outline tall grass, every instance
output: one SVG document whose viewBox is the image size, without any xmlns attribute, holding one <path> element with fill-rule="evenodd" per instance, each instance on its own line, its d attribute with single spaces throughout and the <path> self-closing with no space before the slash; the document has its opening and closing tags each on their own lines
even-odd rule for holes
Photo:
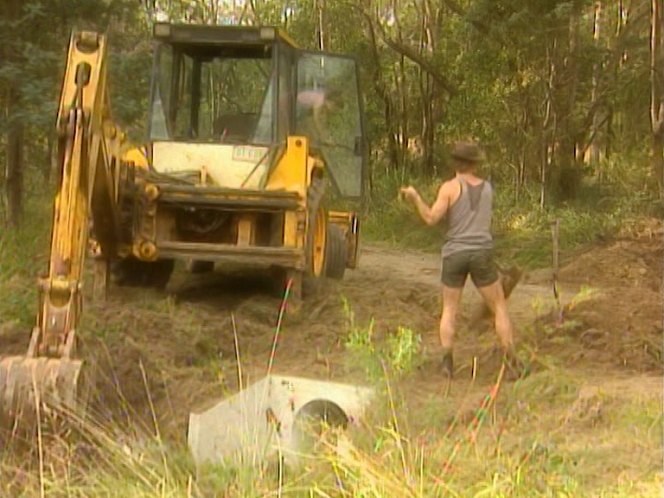
<svg viewBox="0 0 664 498">
<path fill-rule="evenodd" d="M 0 450 L 0 497 L 275 497 L 501 497 L 660 497 L 662 482 L 661 466 L 662 414 L 658 394 L 584 393 L 579 378 L 551 367 L 515 384 L 502 385 L 500 391 L 490 390 L 491 385 L 478 386 L 480 393 L 498 393 L 468 410 L 457 398 L 435 397 L 429 400 L 431 411 L 410 403 L 393 375 L 406 380 L 412 372 L 387 367 L 376 384 L 379 393 L 364 421 L 335 437 L 324 436 L 321 451 L 304 459 L 303 466 L 282 470 L 271 460 L 254 466 L 231 464 L 196 469 L 184 446 L 161 439 L 159 427 L 145 429 L 138 425 L 101 422 L 92 415 L 82 418 L 70 413 L 67 433 L 48 431 L 48 423 L 31 449 L 11 444 Z"/>
<path fill-rule="evenodd" d="M 605 393 L 581 394 L 579 381 L 557 370 L 542 371 L 517 384 L 505 386 L 486 408 L 482 425 L 474 423 L 478 413 L 453 427 L 447 421 L 453 413 L 440 410 L 429 419 L 419 420 L 424 414 L 406 410 L 390 378 L 382 379 L 383 395 L 363 424 L 333 438 L 324 436 L 321 450 L 297 468 L 287 468 L 283 474 L 270 461 L 254 466 L 212 466 L 196 470 L 185 448 L 168 444 L 155 435 L 158 431 L 142 432 L 132 427 L 101 425 L 90 418 L 69 420 L 75 430 L 65 435 L 46 435 L 38 442 L 41 452 L 12 452 L 5 448 L 0 455 L 0 496 L 7 497 L 252 497 L 284 496 L 295 497 L 523 497 L 661 497 L 661 407 L 656 395 L 632 399 Z"/>
<path fill-rule="evenodd" d="M 27 203 L 25 215 L 19 229 L 0 229 L 0 316 L 4 322 L 11 321 L 17 322 L 24 326 L 32 325 L 36 309 L 37 277 L 47 272 L 47 255 L 49 251 L 51 211 L 48 203 L 44 203 L 42 199 L 30 199 Z"/>
</svg>

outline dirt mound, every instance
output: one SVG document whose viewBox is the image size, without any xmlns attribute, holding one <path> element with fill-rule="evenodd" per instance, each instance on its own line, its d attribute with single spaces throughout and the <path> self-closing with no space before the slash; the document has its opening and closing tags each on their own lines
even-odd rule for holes
<svg viewBox="0 0 664 498">
<path fill-rule="evenodd" d="M 662 296 L 661 291 L 664 257 L 664 248 L 662 242 L 662 223 L 658 220 L 650 220 L 632 230 L 632 237 L 620 239 L 602 247 L 596 247 L 577 258 L 560 271 L 561 285 L 578 284 L 589 286 L 592 291 L 583 291 L 578 295 L 579 303 L 572 299 L 564 313 L 568 326 L 565 334 L 576 339 L 577 351 L 573 353 L 572 359 L 612 364 L 642 371 L 654 370 L 662 371 Z"/>
<path fill-rule="evenodd" d="M 592 350 L 591 359 L 598 359 L 641 371 L 662 370 L 662 306 L 660 294 L 641 288 L 613 289 L 605 290 L 595 298 L 580 304 L 569 313 L 571 319 L 580 321 L 580 326 L 575 334 L 583 347 L 579 360 Z"/>
<path fill-rule="evenodd" d="M 603 246 L 591 247 L 582 254 L 575 256 L 573 261 L 560 270 L 560 281 L 601 287 L 632 287 L 647 288 L 653 291 L 659 291 L 661 286 L 664 257 L 664 247 L 663 243 L 664 229 L 660 220 L 649 220 L 642 229 L 634 228 L 634 236 L 625 236 Z"/>
</svg>

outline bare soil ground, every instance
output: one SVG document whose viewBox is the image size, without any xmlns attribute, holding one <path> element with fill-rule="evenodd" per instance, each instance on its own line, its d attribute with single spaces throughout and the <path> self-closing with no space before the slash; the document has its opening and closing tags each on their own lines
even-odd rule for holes
<svg viewBox="0 0 664 498">
<path fill-rule="evenodd" d="M 87 305 L 81 336 L 84 355 L 97 372 L 96 415 L 133 424 L 140 419 L 148 428 L 156 418 L 163 435 L 181 442 L 186 436 L 187 415 L 194 408 L 238 389 L 238 353 L 244 383 L 259 379 L 265 374 L 272 349 L 281 296 L 263 274 L 217 272 L 205 275 L 175 274 L 165 294 L 136 288 L 113 288 L 107 303 Z M 510 310 L 518 332 L 517 342 L 530 357 L 535 371 L 553 363 L 581 381 L 587 394 L 599 389 L 623 394 L 641 392 L 654 397 L 661 391 L 662 357 L 662 309 L 661 286 L 663 253 L 661 223 L 655 222 L 645 229 L 576 255 L 560 272 L 559 290 L 564 308 L 562 323 L 556 323 L 550 268 L 527 273 L 510 298 Z M 439 255 L 369 246 L 364 249 L 359 269 L 348 272 L 343 282 L 327 281 L 296 314 L 287 314 L 278 338 L 273 372 L 352 382 L 363 381 L 361 370 L 349 363 L 345 344 L 349 325 L 343 302 L 349 303 L 355 325 L 367 328 L 372 320 L 377 343 L 403 325 L 422 335 L 423 362 L 401 382 L 410 410 L 423 410 L 445 397 L 447 406 L 476 405 L 476 398 L 484 394 L 497 376 L 499 360 L 491 330 L 467 330 L 466 323 L 480 299 L 471 284 L 467 284 L 456 349 L 456 379 L 446 387 L 439 366 L 437 329 L 439 309 Z M 6 325 L 0 334 L 0 349 L 7 353 L 22 353 L 26 333 Z M 476 364 L 475 379 L 471 380 L 471 365 Z M 594 291 L 581 290 L 589 285 Z"/>
</svg>

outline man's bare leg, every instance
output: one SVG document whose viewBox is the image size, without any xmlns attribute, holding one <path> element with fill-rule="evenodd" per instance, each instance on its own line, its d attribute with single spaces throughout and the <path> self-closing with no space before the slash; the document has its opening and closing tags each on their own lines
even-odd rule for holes
<svg viewBox="0 0 664 498">
<path fill-rule="evenodd" d="M 478 288 L 478 290 L 493 313 L 495 320 L 495 329 L 504 352 L 507 353 L 512 351 L 513 347 L 513 326 L 507 308 L 507 302 L 505 298 L 502 286 L 499 280 L 490 285 Z"/>
<path fill-rule="evenodd" d="M 442 297 L 443 303 L 439 329 L 440 342 L 443 349 L 443 369 L 447 375 L 451 377 L 453 372 L 452 355 L 452 350 L 455 331 L 455 325 L 457 312 L 463 289 L 463 287 L 456 288 L 443 285 Z"/>
<path fill-rule="evenodd" d="M 477 288 L 493 312 L 495 317 L 495 328 L 503 350 L 505 364 L 508 369 L 508 376 L 515 378 L 519 378 L 528 375 L 528 368 L 523 364 L 514 351 L 514 335 L 512 323 L 507 310 L 507 304 L 502 286 L 500 281 L 496 281 L 495 283 L 488 286 Z"/>
</svg>

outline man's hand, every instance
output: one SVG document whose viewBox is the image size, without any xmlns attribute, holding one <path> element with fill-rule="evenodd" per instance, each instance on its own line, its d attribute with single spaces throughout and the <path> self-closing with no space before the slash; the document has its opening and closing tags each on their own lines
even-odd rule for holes
<svg viewBox="0 0 664 498">
<path fill-rule="evenodd" d="M 402 187 L 400 190 L 400 194 L 407 200 L 411 202 L 414 202 L 419 196 L 419 195 L 416 189 L 412 186 L 408 186 L 406 187 Z"/>
</svg>

